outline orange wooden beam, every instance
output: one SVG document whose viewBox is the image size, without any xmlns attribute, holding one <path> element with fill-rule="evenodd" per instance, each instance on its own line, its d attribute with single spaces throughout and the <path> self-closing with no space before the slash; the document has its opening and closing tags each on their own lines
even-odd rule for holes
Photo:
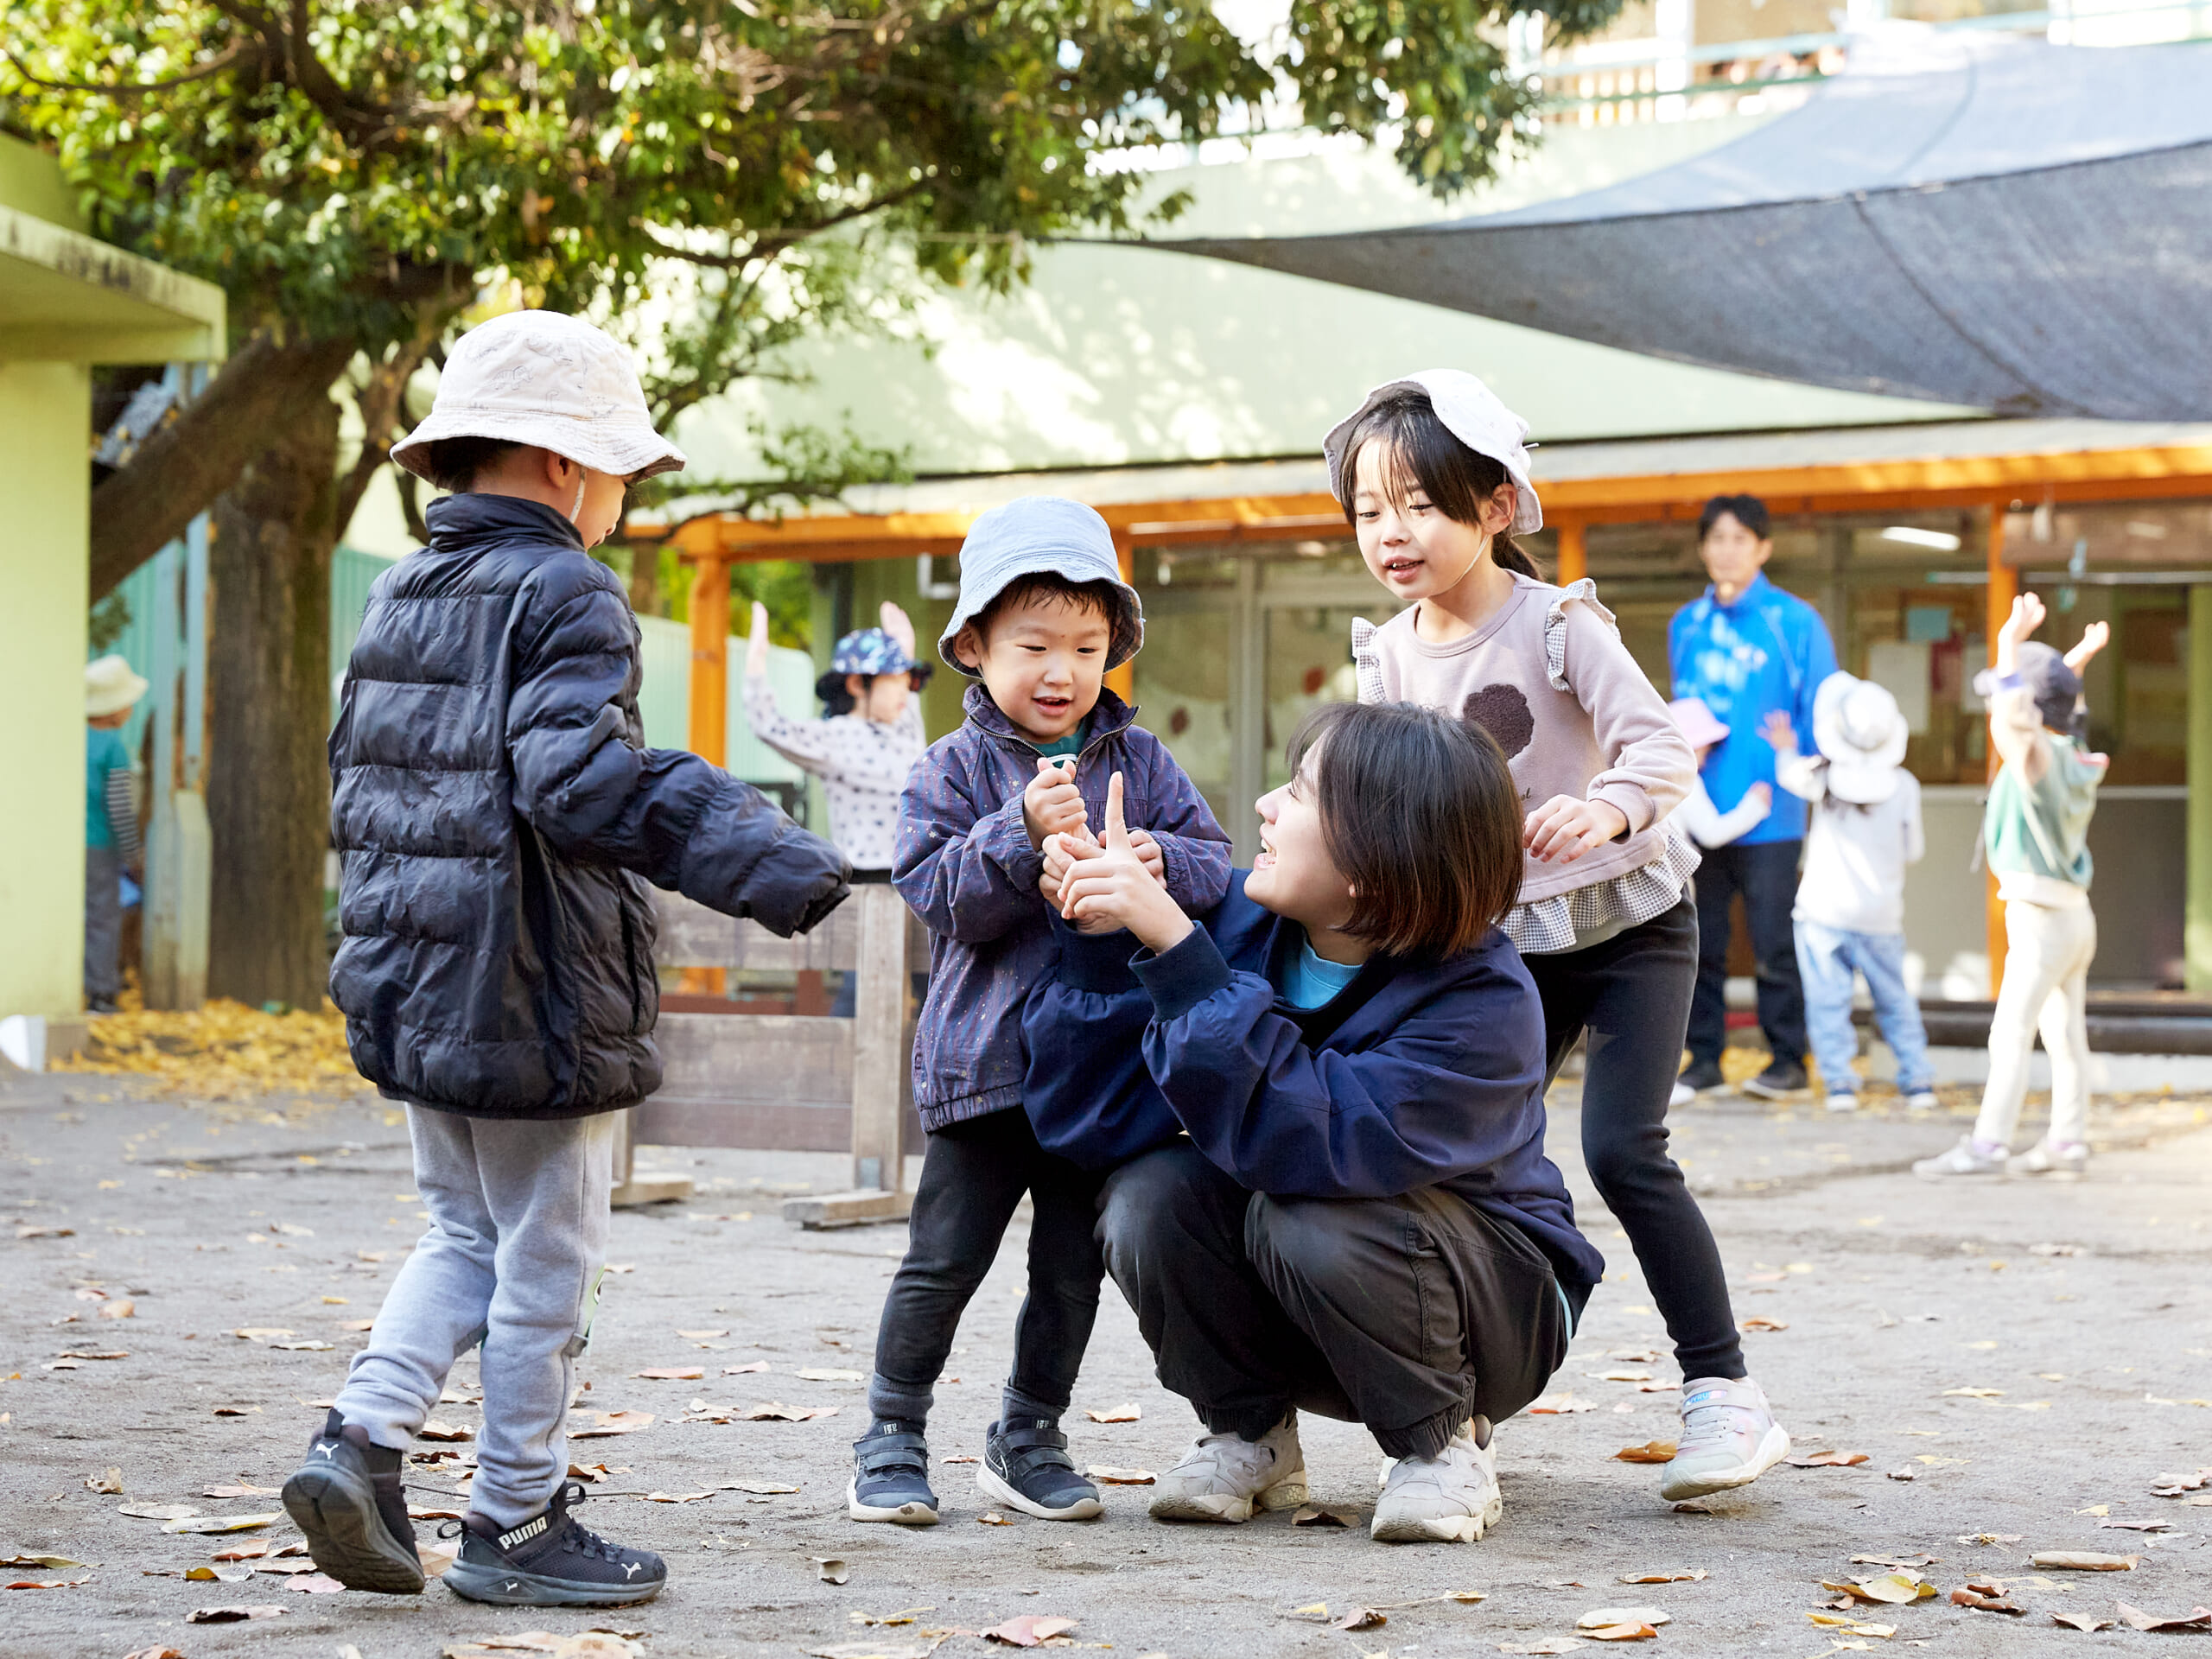
<svg viewBox="0 0 2212 1659">
<path fill-rule="evenodd" d="M 1104 680 L 1105 686 L 1128 704 L 1135 702 L 1135 659 L 1131 659 L 1105 672 Z M 1121 579 L 1134 587 L 1136 572 L 1133 543 L 1126 531 L 1116 531 L 1115 544 Z"/>
<path fill-rule="evenodd" d="M 2212 446 L 2169 446 L 2123 450 L 1927 458 L 1800 467 L 1538 480 L 1547 507 L 1562 524 L 1688 522 L 1716 493 L 1745 492 L 1760 495 L 1777 516 L 2003 505 L 2013 499 L 2063 502 L 2156 499 L 2212 493 Z M 956 551 L 976 513 L 962 512 L 794 517 L 778 523 L 716 515 L 690 520 L 671 534 L 688 553 L 711 550 L 732 563 L 786 558 L 838 562 Z M 1118 537 L 1135 546 L 1319 538 L 1348 534 L 1340 508 L 1326 493 L 1112 503 L 1098 508 Z M 640 526 L 634 536 L 650 539 L 653 527 Z"/>
<path fill-rule="evenodd" d="M 1557 555 L 1554 577 L 1557 586 L 1565 587 L 1582 579 L 1589 574 L 1585 526 L 1579 519 L 1567 519 L 1556 523 Z"/>
<path fill-rule="evenodd" d="M 725 562 L 709 554 L 697 556 L 689 598 L 691 658 L 689 693 L 689 743 L 692 751 L 718 767 L 726 764 L 728 690 L 728 570 Z"/>
</svg>

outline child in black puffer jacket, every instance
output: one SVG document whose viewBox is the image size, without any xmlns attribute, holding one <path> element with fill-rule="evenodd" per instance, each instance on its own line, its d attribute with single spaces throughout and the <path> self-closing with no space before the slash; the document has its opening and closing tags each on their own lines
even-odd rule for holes
<svg viewBox="0 0 2212 1659">
<path fill-rule="evenodd" d="M 617 579 L 587 554 L 619 521 L 626 482 L 685 464 L 654 429 L 623 348 L 588 323 L 528 310 L 480 324 L 450 354 L 432 414 L 392 457 L 453 493 L 428 508 L 431 544 L 391 568 L 372 588 L 332 735 L 333 841 L 342 859 L 340 945 L 331 978 L 357 1066 L 388 1097 L 406 1103 L 417 1186 L 431 1225 L 399 1273 L 322 1430 L 283 1494 L 321 1569 L 353 1588 L 418 1593 L 424 1583 L 401 1487 L 401 1461 L 460 1354 L 481 1343 L 484 1422 L 460 1554 L 445 1582 L 473 1599 L 532 1605 L 608 1605 L 650 1599 L 666 1580 L 660 1557 L 611 1544 L 572 1520 L 563 1429 L 575 1359 L 588 1341 L 607 1240 L 614 1117 L 660 1084 L 650 882 L 786 935 L 811 928 L 847 894 L 842 859 L 753 789 L 691 754 L 642 747 L 639 629 Z"/>
</svg>

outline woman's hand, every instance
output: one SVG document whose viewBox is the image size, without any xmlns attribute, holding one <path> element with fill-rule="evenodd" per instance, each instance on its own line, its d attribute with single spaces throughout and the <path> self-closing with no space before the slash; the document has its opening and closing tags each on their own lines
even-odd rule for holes
<svg viewBox="0 0 2212 1659">
<path fill-rule="evenodd" d="M 748 677 L 760 677 L 766 673 L 769 658 L 769 613 L 765 605 L 756 601 L 752 607 L 751 626 L 747 652 L 746 671 Z"/>
<path fill-rule="evenodd" d="M 1762 723 L 1761 734 L 1779 755 L 1790 755 L 1796 753 L 1796 728 L 1790 715 L 1785 709 L 1769 710 Z"/>
<path fill-rule="evenodd" d="M 1122 775 L 1117 771 L 1109 780 L 1104 838 L 1095 853 L 1079 854 L 1059 887 L 1063 917 L 1090 932 L 1126 928 L 1154 953 L 1164 953 L 1186 937 L 1193 925 L 1141 856 L 1124 823 Z"/>
<path fill-rule="evenodd" d="M 1569 863 L 1622 835 L 1628 828 L 1628 819 L 1619 809 L 1602 801 L 1587 800 L 1561 794 L 1529 813 L 1524 828 L 1524 849 L 1539 861 Z"/>
</svg>

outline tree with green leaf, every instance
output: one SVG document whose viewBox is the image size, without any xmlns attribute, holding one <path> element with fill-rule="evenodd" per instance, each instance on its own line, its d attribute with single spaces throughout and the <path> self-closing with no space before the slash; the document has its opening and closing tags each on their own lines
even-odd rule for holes
<svg viewBox="0 0 2212 1659">
<path fill-rule="evenodd" d="M 1408 173 L 1442 194 L 1484 179 L 1535 94 L 1503 73 L 1504 7 L 1483 0 L 1294 0 L 1275 45 L 1242 41 L 1204 4 L 1116 0 L 863 0 L 804 5 L 773 0 L 12 0 L 0 86 L 0 124 L 55 152 L 103 237 L 220 283 L 230 296 L 233 350 L 208 388 L 94 491 L 92 599 L 97 600 L 211 504 L 217 512 L 210 801 L 218 840 L 210 988 L 250 1000 L 312 1003 L 325 981 L 319 895 L 328 792 L 323 760 L 329 554 L 391 446 L 420 413 L 409 401 L 418 374 L 481 309 L 526 302 L 592 315 L 637 343 L 664 423 L 741 379 L 794 375 L 792 346 L 836 328 L 879 327 L 930 282 L 1011 284 L 1024 275 L 1024 236 L 1131 233 L 1174 216 L 1181 200 L 1147 196 L 1141 174 L 1090 167 L 1100 152 L 1236 131 L 1262 99 L 1293 101 L 1313 127 L 1394 138 Z M 772 435 L 782 475 L 721 484 L 739 510 L 768 509 L 896 469 L 896 459 L 817 432 Z M 1620 0 L 1578 0 L 1552 17 L 1567 35 L 1603 24 Z"/>
</svg>

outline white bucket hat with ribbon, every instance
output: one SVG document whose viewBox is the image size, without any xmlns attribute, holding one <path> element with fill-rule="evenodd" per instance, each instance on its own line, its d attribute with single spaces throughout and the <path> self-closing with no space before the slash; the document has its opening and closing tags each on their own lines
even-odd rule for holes
<svg viewBox="0 0 2212 1659">
<path fill-rule="evenodd" d="M 1423 371 L 1385 383 L 1371 390 L 1357 410 L 1332 428 L 1323 444 L 1332 491 L 1340 504 L 1349 508 L 1356 485 L 1344 472 L 1344 454 L 1356 425 L 1386 395 L 1410 389 L 1425 393 L 1440 421 L 1463 445 L 1501 464 L 1518 492 L 1512 531 L 1527 534 L 1542 528 L 1541 505 L 1530 478 L 1527 423 L 1509 409 L 1479 378 L 1461 370 Z"/>
<path fill-rule="evenodd" d="M 95 718 L 113 715 L 132 707 L 147 693 L 150 683 L 134 671 L 125 658 L 118 654 L 107 654 L 89 663 L 85 669 L 86 717 Z"/>
<path fill-rule="evenodd" d="M 1840 671 L 1825 679 L 1815 692 L 1813 725 L 1815 747 L 1828 762 L 1825 784 L 1829 792 L 1846 803 L 1869 806 L 1886 800 L 1896 791 L 1910 734 L 1904 715 L 1892 694 L 1879 685 Z"/>
<path fill-rule="evenodd" d="M 601 330 L 581 319 L 545 310 L 520 310 L 490 319 L 465 334 L 447 358 L 430 416 L 391 451 L 393 461 L 427 478 L 427 445 L 464 435 L 544 448 L 591 469 L 613 475 L 645 477 L 685 467 L 684 454 L 654 429 L 635 368 L 627 350 Z"/>
</svg>

